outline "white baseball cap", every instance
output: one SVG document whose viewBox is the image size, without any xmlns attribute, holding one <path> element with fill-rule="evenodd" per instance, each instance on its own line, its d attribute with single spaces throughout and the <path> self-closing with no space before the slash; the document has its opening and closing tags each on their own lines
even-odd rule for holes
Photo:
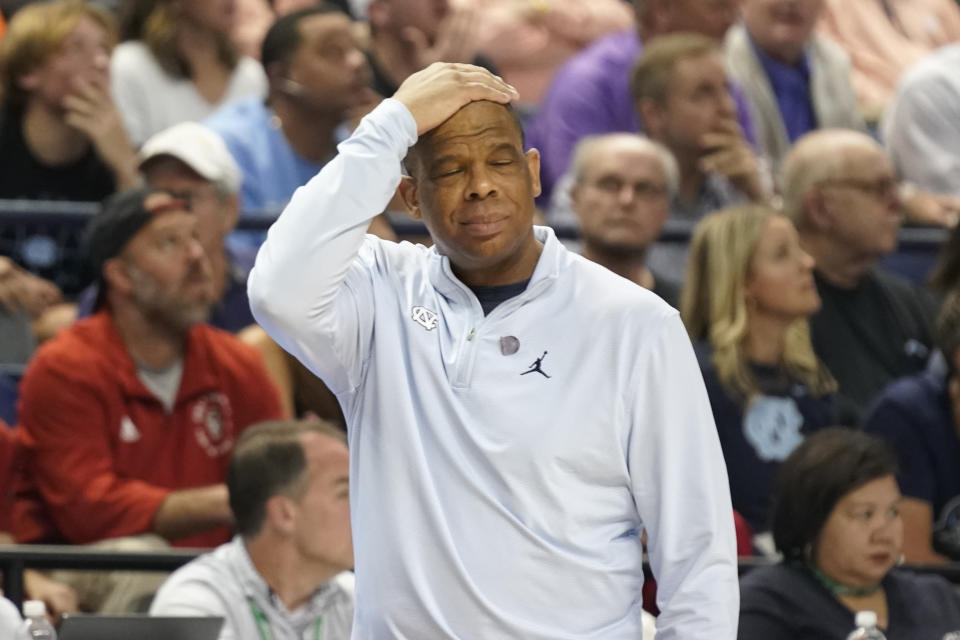
<svg viewBox="0 0 960 640">
<path fill-rule="evenodd" d="M 220 185 L 231 193 L 239 193 L 242 177 L 238 166 L 220 135 L 214 131 L 196 122 L 182 122 L 151 136 L 143 145 L 139 153 L 141 170 L 147 162 L 160 156 L 170 156 L 181 161 L 202 177 L 212 183 Z"/>
</svg>

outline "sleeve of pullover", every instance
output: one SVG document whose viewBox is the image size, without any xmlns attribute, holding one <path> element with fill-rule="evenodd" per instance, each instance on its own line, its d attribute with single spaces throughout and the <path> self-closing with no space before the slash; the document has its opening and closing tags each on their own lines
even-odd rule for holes
<svg viewBox="0 0 960 640">
<path fill-rule="evenodd" d="M 339 145 L 339 154 L 294 195 L 287 207 L 270 229 L 248 280 L 248 291 L 254 318 L 278 344 L 301 360 L 337 394 L 358 386 L 373 332 L 373 296 L 371 273 L 376 267 L 374 239 L 365 240 L 368 221 L 385 209 L 401 179 L 401 164 L 410 146 L 417 141 L 416 123 L 405 105 L 393 99 L 386 99 L 364 119 L 351 137 Z"/>
<path fill-rule="evenodd" d="M 47 353 L 41 353 L 33 362 L 22 383 L 20 420 L 29 475 L 60 535 L 72 544 L 85 544 L 108 538 L 135 535 L 150 531 L 153 517 L 171 490 L 120 474 L 114 466 L 114 454 L 107 432 L 111 429 L 105 407 L 111 401 L 104 397 L 102 385 L 86 379 L 59 363 L 52 362 Z M 14 525 L 19 541 L 29 541 L 25 528 L 30 522 L 21 522 Z"/>
<path fill-rule="evenodd" d="M 658 640 L 697 638 L 736 639 L 739 604 L 739 593 L 733 512 L 726 469 L 707 394 L 693 350 L 678 315 L 673 312 L 649 339 L 638 357 L 634 383 L 630 388 L 638 390 L 633 400 L 633 427 L 628 451 L 631 480 L 637 509 L 646 529 L 650 564 L 658 583 Z"/>
</svg>

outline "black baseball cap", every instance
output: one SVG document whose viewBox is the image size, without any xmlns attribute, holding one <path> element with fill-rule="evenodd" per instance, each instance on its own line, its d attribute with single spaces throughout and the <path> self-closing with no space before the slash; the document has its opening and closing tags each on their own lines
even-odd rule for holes
<svg viewBox="0 0 960 640">
<path fill-rule="evenodd" d="M 95 278 L 100 279 L 103 266 L 106 262 L 120 253 L 131 239 L 157 215 L 168 212 L 188 210 L 188 205 L 183 199 L 175 198 L 148 209 L 145 203 L 150 195 L 164 192 L 146 187 L 140 187 L 114 194 L 105 200 L 100 211 L 90 221 L 84 231 L 82 242 L 83 251 L 90 269 Z"/>
</svg>

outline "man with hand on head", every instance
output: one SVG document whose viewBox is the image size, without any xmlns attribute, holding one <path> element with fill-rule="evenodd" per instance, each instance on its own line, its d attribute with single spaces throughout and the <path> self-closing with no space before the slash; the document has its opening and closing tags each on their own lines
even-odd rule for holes
<svg viewBox="0 0 960 640">
<path fill-rule="evenodd" d="M 640 638 L 643 555 L 638 533 L 645 528 L 652 569 L 659 580 L 660 639 L 736 637 L 738 598 L 734 531 L 727 477 L 706 394 L 689 340 L 676 312 L 651 293 L 566 250 L 548 228 L 533 227 L 534 199 L 539 190 L 537 150 L 524 151 L 522 133 L 507 103 L 517 97 L 515 90 L 482 68 L 437 63 L 409 77 L 395 94 L 370 113 L 322 172 L 299 191 L 271 229 L 249 279 L 249 291 L 255 317 L 274 338 L 316 372 L 337 395 L 344 410 L 350 439 L 352 512 L 358 593 L 354 635 L 366 638 Z M 369 220 L 383 209 L 398 186 L 412 215 L 425 221 L 435 248 L 393 243 L 364 234 Z"/>
<path fill-rule="evenodd" d="M 174 573 L 158 592 L 150 611 L 153 616 L 218 616 L 226 619 L 218 640 L 322 638 L 326 640 L 350 640 L 353 614 L 353 557 L 349 516 L 348 455 L 344 434 L 339 428 L 320 421 L 276 421 L 253 426 L 242 434 L 232 455 L 227 474 L 227 485 L 238 534 L 232 541 L 196 559 Z"/>
</svg>

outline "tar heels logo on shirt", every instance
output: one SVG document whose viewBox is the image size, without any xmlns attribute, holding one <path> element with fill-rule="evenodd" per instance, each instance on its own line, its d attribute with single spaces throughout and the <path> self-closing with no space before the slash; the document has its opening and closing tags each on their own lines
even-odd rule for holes
<svg viewBox="0 0 960 640">
<path fill-rule="evenodd" d="M 752 403 L 744 419 L 743 425 L 745 438 L 755 449 L 759 458 L 765 461 L 783 461 L 804 440 L 800 430 L 803 424 L 803 417 L 792 397 L 775 397 L 760 395 Z"/>
<path fill-rule="evenodd" d="M 436 313 L 422 306 L 414 306 L 411 311 L 413 320 L 423 327 L 428 331 L 436 328 L 438 324 L 438 317 Z"/>
</svg>

